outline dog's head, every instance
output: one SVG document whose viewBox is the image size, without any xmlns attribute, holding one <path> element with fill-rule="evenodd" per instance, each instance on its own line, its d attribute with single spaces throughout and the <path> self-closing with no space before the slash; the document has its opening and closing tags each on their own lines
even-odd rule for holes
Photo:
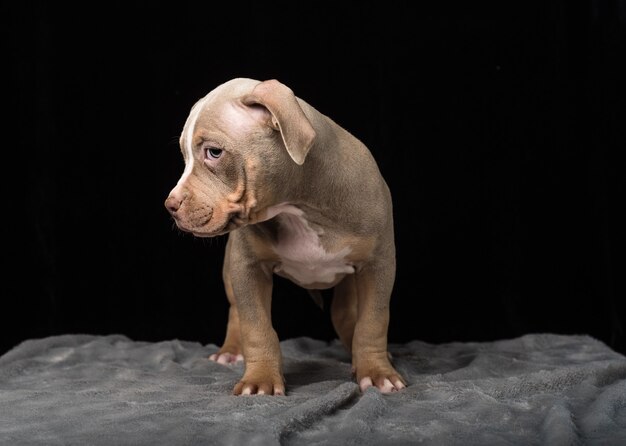
<svg viewBox="0 0 626 446">
<path fill-rule="evenodd" d="M 288 87 L 274 80 L 264 82 L 238 78 L 221 85 L 197 102 L 191 110 L 180 138 L 180 146 L 185 162 L 185 169 L 180 179 L 165 201 L 165 205 L 180 229 L 198 236 L 208 237 L 223 234 L 243 225 L 257 222 L 267 218 L 265 209 L 274 204 L 278 189 L 285 187 L 284 177 L 286 171 L 303 164 L 315 138 L 315 132 L 293 93 Z"/>
</svg>

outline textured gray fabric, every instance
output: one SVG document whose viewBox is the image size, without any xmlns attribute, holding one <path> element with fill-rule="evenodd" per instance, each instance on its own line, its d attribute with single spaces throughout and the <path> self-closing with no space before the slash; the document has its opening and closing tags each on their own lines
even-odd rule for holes
<svg viewBox="0 0 626 446">
<path fill-rule="evenodd" d="M 0 445 L 271 445 L 275 444 L 348 445 L 422 444 L 431 445 L 513 445 L 626 444 L 626 358 L 588 336 L 528 335 L 517 339 L 486 343 L 457 343 L 434 345 L 416 341 L 390 347 L 396 366 L 411 384 L 404 391 L 384 396 L 372 388 L 361 394 L 351 376 L 349 357 L 338 343 L 329 344 L 305 337 L 282 342 L 288 393 L 286 397 L 257 396 L 232 397 L 229 393 L 243 371 L 243 365 L 224 366 L 206 360 L 218 347 L 177 340 L 157 343 L 135 342 L 123 336 L 66 335 L 24 342 L 0 358 Z"/>
</svg>

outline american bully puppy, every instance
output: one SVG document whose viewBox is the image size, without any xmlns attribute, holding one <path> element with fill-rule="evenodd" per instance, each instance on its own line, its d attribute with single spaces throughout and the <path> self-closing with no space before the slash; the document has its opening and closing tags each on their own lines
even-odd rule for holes
<svg viewBox="0 0 626 446">
<path fill-rule="evenodd" d="M 369 150 L 354 136 L 295 95 L 290 88 L 275 80 L 264 81 L 237 78 L 220 85 L 194 105 L 183 128 L 180 144 L 185 162 L 184 172 L 164 203 L 179 228 L 200 237 L 212 237 L 229 233 L 225 253 L 223 278 L 230 307 L 225 343 L 211 359 L 223 364 L 245 359 L 245 373 L 234 389 L 234 394 L 285 394 L 285 384 L 281 369 L 281 355 L 278 338 L 271 321 L 272 276 L 278 274 L 309 290 L 334 288 L 331 310 L 332 323 L 341 341 L 351 353 L 353 369 L 361 390 L 374 385 L 384 393 L 405 388 L 404 380 L 391 364 L 387 349 L 390 298 L 395 276 L 395 246 L 390 192 Z"/>
</svg>

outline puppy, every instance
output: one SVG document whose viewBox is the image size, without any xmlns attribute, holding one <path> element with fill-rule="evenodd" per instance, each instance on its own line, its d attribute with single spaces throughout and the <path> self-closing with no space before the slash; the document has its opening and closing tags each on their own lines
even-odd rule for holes
<svg viewBox="0 0 626 446">
<path fill-rule="evenodd" d="M 386 393 L 405 388 L 405 382 L 390 362 L 387 347 L 390 297 L 395 277 L 395 252 L 391 194 L 369 150 L 354 136 L 295 95 L 290 88 L 275 80 L 264 81 L 237 78 L 220 85 L 194 105 L 183 128 L 180 144 L 185 163 L 183 174 L 164 203 L 178 227 L 199 237 L 212 237 L 228 233 L 222 277 L 230 306 L 227 330 L 222 348 L 210 358 L 224 364 L 245 359 L 245 373 L 234 389 L 234 394 L 285 394 L 278 337 L 271 323 L 272 276 L 278 274 L 309 290 L 334 289 L 331 310 L 332 323 L 341 341 L 351 353 L 353 369 L 361 389 L 374 386 Z"/>
</svg>

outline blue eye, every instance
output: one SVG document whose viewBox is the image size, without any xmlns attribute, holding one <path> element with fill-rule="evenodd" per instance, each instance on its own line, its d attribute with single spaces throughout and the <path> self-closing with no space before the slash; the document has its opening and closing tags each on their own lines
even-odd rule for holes
<svg viewBox="0 0 626 446">
<path fill-rule="evenodd" d="M 218 148 L 212 147 L 210 147 L 205 150 L 205 157 L 208 159 L 216 159 L 220 158 L 223 152 L 223 150 Z"/>
</svg>

